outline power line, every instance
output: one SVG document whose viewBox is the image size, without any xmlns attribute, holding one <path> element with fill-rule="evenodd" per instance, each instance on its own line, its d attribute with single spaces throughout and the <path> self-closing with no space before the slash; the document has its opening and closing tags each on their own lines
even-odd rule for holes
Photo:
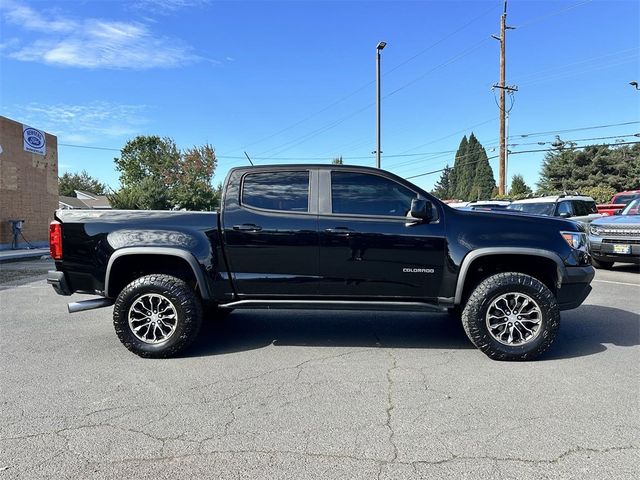
<svg viewBox="0 0 640 480">
<path fill-rule="evenodd" d="M 60 146 L 89 149 L 97 150 L 114 151 L 120 152 L 120 149 L 111 148 L 105 147 L 100 147 L 83 145 L 71 144 L 63 143 L 59 143 L 56 145 Z"/>
<path fill-rule="evenodd" d="M 612 138 L 622 139 L 626 137 L 635 136 L 640 137 L 640 133 L 629 133 L 631 134 L 618 135 L 601 137 L 597 137 L 578 139 L 566 140 L 565 143 L 590 141 L 599 140 L 614 139 Z M 508 144 L 509 147 L 512 147 L 528 145 L 541 145 L 550 144 L 554 143 L 549 141 L 548 142 L 544 142 L 533 142 L 523 143 L 517 144 L 519 143 Z"/>
<path fill-rule="evenodd" d="M 574 4 L 564 8 L 557 10 L 545 15 L 532 19 L 529 21 L 522 24 L 515 26 L 518 28 L 524 28 L 528 26 L 558 15 L 586 4 L 592 2 L 592 0 L 583 0 L 585 1 L 578 2 Z"/>
<path fill-rule="evenodd" d="M 599 129 L 619 126 L 623 126 L 636 124 L 640 124 L 640 121 L 636 120 L 637 121 L 632 121 L 612 124 L 598 125 L 595 126 L 581 127 L 569 129 L 539 132 L 535 132 L 523 134 L 513 135 L 512 138 L 517 137 L 527 138 L 528 137 L 545 135 L 565 133 L 578 131 Z"/>
<path fill-rule="evenodd" d="M 307 116 L 300 120 L 293 123 L 274 133 L 257 140 L 244 146 L 247 147 L 258 144 L 281 134 L 309 120 L 352 97 L 372 85 L 375 81 L 371 81 L 364 84 L 346 95 L 331 103 L 325 107 Z M 492 6 L 457 29 L 441 38 L 385 72 L 381 75 L 386 76 L 412 61 L 460 32 L 496 8 L 494 4 Z"/>
<path fill-rule="evenodd" d="M 253 160 L 299 161 L 310 160 L 323 161 L 328 159 L 331 155 L 323 156 L 297 157 L 277 157 L 273 156 L 257 157 L 253 157 Z M 458 152 L 456 150 L 393 154 L 385 155 L 386 158 L 397 158 L 418 157 L 435 156 Z M 555 134 L 588 129 L 635 124 L 640 123 L 640 121 L 635 121 L 595 127 L 587 127 L 518 135 L 521 137 L 526 137 L 543 134 Z M 622 138 L 632 136 L 640 136 L 639 132 L 619 135 L 565 140 L 568 142 L 578 142 L 618 138 Z M 67 147 L 120 152 L 122 150 L 116 148 L 60 143 L 57 145 Z M 232 160 L 246 160 L 245 156 L 236 156 L 220 154 L 216 158 Z M 511 143 L 507 145 L 513 147 L 525 145 L 548 144 L 552 142 L 530 142 L 526 143 Z M 346 160 L 363 160 L 370 159 L 371 156 L 342 156 Z M 393 165 L 394 168 L 424 160 L 431 160 L 434 158 L 423 158 Z M 485 149 L 491 149 L 497 147 L 491 142 Z M 442 138 L 447 138 L 461 132 L 457 132 Z"/>
<path fill-rule="evenodd" d="M 625 49 L 610 53 L 587 58 L 553 67 L 542 69 L 523 75 L 514 77 L 520 82 L 523 80 L 530 81 L 531 77 L 535 77 L 541 75 L 547 76 L 549 72 L 555 72 L 559 70 L 571 69 L 577 65 L 588 63 L 598 60 L 607 59 L 607 61 L 611 61 L 610 57 L 612 57 L 624 54 L 629 54 L 633 52 L 637 52 L 639 48 L 634 46 L 633 48 Z"/>
<path fill-rule="evenodd" d="M 554 148 L 546 149 L 537 149 L 520 151 L 514 152 L 510 152 L 511 155 L 530 153 L 544 152 L 555 151 L 559 151 L 558 149 Z M 404 178 L 407 180 L 437 173 L 441 172 L 452 167 L 446 167 L 441 169 L 410 176 Z M 618 146 L 627 145 L 640 144 L 640 141 L 635 141 L 631 142 L 626 142 L 620 143 L 594 145 L 596 146 Z M 565 148 L 568 150 L 577 150 L 589 148 L 595 146 L 593 145 L 585 145 L 587 146 L 569 147 Z M 459 165 L 460 166 L 471 165 L 485 160 L 486 159 L 480 159 L 472 162 L 466 162 Z M 488 156 L 486 160 L 490 160 L 500 157 L 497 155 L 495 156 L 489 157 Z"/>
<path fill-rule="evenodd" d="M 441 141 L 452 137 L 461 133 L 466 132 L 473 128 L 484 125 L 491 122 L 495 121 L 499 117 L 494 117 L 489 119 L 482 122 L 478 123 L 457 131 L 453 133 L 425 143 L 419 145 L 406 150 L 402 152 L 403 154 L 431 144 L 436 143 Z"/>
</svg>

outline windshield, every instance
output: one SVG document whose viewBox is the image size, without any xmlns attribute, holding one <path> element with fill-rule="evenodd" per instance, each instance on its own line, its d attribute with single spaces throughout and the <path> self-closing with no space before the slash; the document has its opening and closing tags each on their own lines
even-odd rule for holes
<svg viewBox="0 0 640 480">
<path fill-rule="evenodd" d="M 639 215 L 640 213 L 640 198 L 638 198 L 627 205 L 621 214 L 624 215 Z"/>
<path fill-rule="evenodd" d="M 632 194 L 617 195 L 614 199 L 614 204 L 627 204 L 633 200 L 637 198 L 640 198 L 640 194 L 636 193 Z"/>
<path fill-rule="evenodd" d="M 555 203 L 512 203 L 506 208 L 508 209 L 518 211 L 525 213 L 541 215 L 546 215 L 548 216 L 553 215 L 554 211 Z"/>
</svg>

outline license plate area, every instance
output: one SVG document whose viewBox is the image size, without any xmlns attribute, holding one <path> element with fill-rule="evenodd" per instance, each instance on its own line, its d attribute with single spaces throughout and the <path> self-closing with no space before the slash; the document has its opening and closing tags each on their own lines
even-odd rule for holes
<svg viewBox="0 0 640 480">
<path fill-rule="evenodd" d="M 613 247 L 613 253 L 620 254 L 630 254 L 631 252 L 631 245 L 625 244 L 614 244 Z"/>
</svg>

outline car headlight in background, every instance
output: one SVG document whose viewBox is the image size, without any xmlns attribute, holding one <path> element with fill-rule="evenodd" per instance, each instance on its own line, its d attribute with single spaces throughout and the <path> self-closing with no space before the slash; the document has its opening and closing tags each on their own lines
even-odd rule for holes
<svg viewBox="0 0 640 480">
<path fill-rule="evenodd" d="M 590 233 L 593 235 L 598 236 L 602 235 L 603 231 L 603 229 L 602 228 L 595 225 L 590 225 Z"/>
<path fill-rule="evenodd" d="M 567 232 L 564 231 L 560 232 L 562 236 L 570 247 L 577 250 L 587 250 L 587 238 L 585 233 L 579 232 Z"/>
</svg>

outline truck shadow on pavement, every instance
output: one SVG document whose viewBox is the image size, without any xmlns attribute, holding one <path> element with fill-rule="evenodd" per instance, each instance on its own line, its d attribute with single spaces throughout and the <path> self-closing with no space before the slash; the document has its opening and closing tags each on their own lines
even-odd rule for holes
<svg viewBox="0 0 640 480">
<path fill-rule="evenodd" d="M 262 348 L 271 345 L 280 346 L 349 347 L 451 349 L 465 350 L 475 348 L 468 339 L 458 318 L 445 314 L 429 314 L 398 312 L 308 311 L 272 311 L 235 311 L 225 320 L 210 318 L 205 319 L 200 337 L 186 355 L 192 357 L 232 353 Z M 563 312 L 560 332 L 551 349 L 542 356 L 540 360 L 553 360 L 586 356 L 606 351 L 608 344 L 619 346 L 634 346 L 640 344 L 640 318 L 638 314 L 615 308 L 592 305 L 587 305 L 572 311 Z"/>
<path fill-rule="evenodd" d="M 586 356 L 604 352 L 609 344 L 621 347 L 630 347 L 640 345 L 640 314 L 632 311 L 597 305 L 584 305 L 574 310 L 563 312 L 560 331 L 554 343 L 550 349 L 540 360 L 548 360 Z"/>
</svg>

